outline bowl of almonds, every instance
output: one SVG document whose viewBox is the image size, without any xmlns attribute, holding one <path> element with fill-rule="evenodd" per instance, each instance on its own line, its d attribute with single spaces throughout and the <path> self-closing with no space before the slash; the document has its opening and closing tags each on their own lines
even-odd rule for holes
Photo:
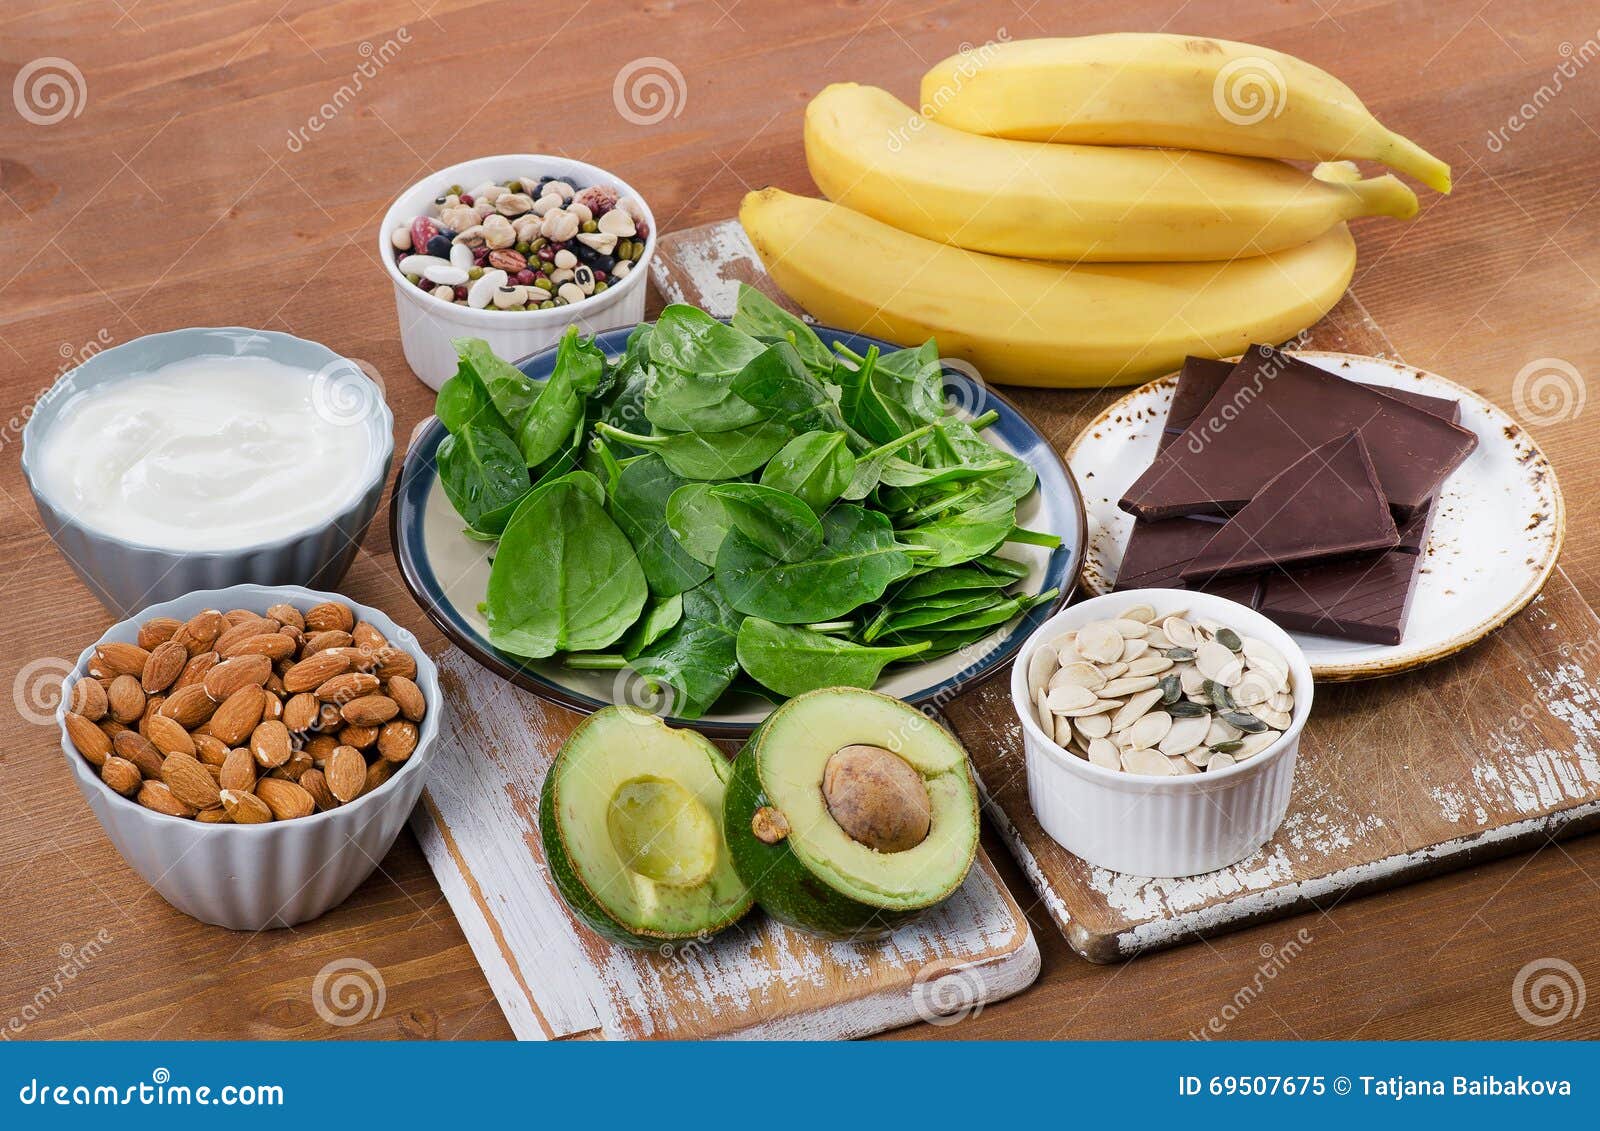
<svg viewBox="0 0 1600 1131">
<path fill-rule="evenodd" d="M 65 683 L 58 713 L 64 750 L 79 787 L 124 859 L 172 905 L 201 921 L 244 931 L 291 925 L 317 917 L 345 899 L 385 855 L 417 800 L 440 726 L 437 670 L 410 633 L 373 608 L 296 586 L 241 585 L 187 594 L 119 623 L 83 653 Z"/>
<path fill-rule="evenodd" d="M 1012 699 L 1022 727 L 1031 805 L 1047 834 L 1091 864 L 1136 875 L 1170 877 L 1205 873 L 1236 863 L 1270 840 L 1287 811 L 1300 734 L 1312 707 L 1313 687 L 1309 663 L 1287 632 L 1243 605 L 1198 591 L 1147 589 L 1099 596 L 1070 607 L 1042 625 L 1024 645 L 1012 670 Z"/>
</svg>

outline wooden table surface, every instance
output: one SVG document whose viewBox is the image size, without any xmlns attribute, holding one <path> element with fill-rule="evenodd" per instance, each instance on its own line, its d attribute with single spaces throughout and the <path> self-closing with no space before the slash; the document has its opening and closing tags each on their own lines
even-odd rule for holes
<svg viewBox="0 0 1600 1131">
<path fill-rule="evenodd" d="M 474 0 L 9 0 L 0 16 L 0 90 L 65 75 L 67 102 L 0 102 L 0 462 L 0 676 L 15 692 L 0 728 L 0 1036 L 501 1038 L 509 1031 L 409 832 L 345 906 L 300 929 L 246 935 L 200 925 L 171 910 L 120 861 L 75 789 L 40 707 L 50 679 L 109 623 L 44 535 L 19 471 L 20 429 L 37 397 L 81 352 L 180 326 L 237 324 L 291 332 L 371 363 L 382 376 L 402 440 L 433 402 L 401 358 L 390 289 L 374 257 L 374 227 L 395 194 L 433 169 L 485 153 L 547 151 L 602 164 L 645 190 L 666 231 L 731 215 L 745 189 L 770 184 L 811 193 L 799 136 L 803 105 L 825 82 L 857 79 L 913 100 L 922 69 L 967 42 L 1116 30 L 1177 30 L 1263 43 L 1321 64 L 1353 87 L 1381 119 L 1453 163 L 1457 189 L 1450 197 L 1426 196 L 1417 222 L 1360 224 L 1357 292 L 1411 363 L 1448 375 L 1518 410 L 1560 470 L 1570 519 L 1563 564 L 1590 603 L 1600 599 L 1600 449 L 1588 438 L 1600 405 L 1584 413 L 1583 379 L 1600 368 L 1600 36 L 1594 5 L 1575 0 L 1363 0 L 1035 2 L 697 0 L 536 5 Z M 1600 979 L 1600 837 L 1587 838 L 1106 969 L 1076 959 L 1039 908 L 1031 910 L 1045 965 L 1037 986 L 954 1027 L 904 1029 L 897 1038 L 1276 1037 L 1339 1038 L 1600 1036 L 1600 1008 L 1542 1027 L 1523 1020 L 1512 986 L 1527 963 L 1557 959 Z M 311 981 L 325 963 L 358 957 L 382 971 L 383 1010 L 357 1026 L 330 1027 L 312 1009 Z M 344 587 L 438 642 L 400 583 L 380 519 Z M 670 113 L 613 99 L 614 81 L 643 67 L 666 76 Z M 995 844 L 1006 879 L 1028 905 L 1032 892 Z"/>
</svg>

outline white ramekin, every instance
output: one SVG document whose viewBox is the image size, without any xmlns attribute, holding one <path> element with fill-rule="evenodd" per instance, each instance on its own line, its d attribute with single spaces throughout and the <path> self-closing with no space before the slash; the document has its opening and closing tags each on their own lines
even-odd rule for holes
<svg viewBox="0 0 1600 1131">
<path fill-rule="evenodd" d="M 419 797 L 435 749 L 444 711 L 436 668 L 412 634 L 379 611 L 341 596 L 298 587 L 247 584 L 195 593 L 151 607 L 114 626 L 80 655 L 73 671 L 65 679 L 56 718 L 61 730 L 61 746 L 76 782 L 118 852 L 141 877 L 178 910 L 204 922 L 236 930 L 257 930 L 295 925 L 321 915 L 343 901 L 372 872 L 387 853 Z M 67 738 L 64 719 L 72 685 L 85 675 L 96 645 L 109 641 L 136 641 L 139 624 L 157 615 L 185 619 L 206 608 L 264 610 L 276 603 L 290 603 L 303 610 L 321 601 L 341 601 L 416 659 L 418 684 L 428 703 L 415 751 L 383 786 L 340 807 L 295 820 L 254 825 L 212 824 L 156 813 L 111 790 Z"/>
<path fill-rule="evenodd" d="M 647 201 L 637 190 L 610 172 L 577 160 L 538 154 L 504 154 L 462 162 L 431 175 L 403 192 L 385 215 L 377 235 L 379 257 L 394 287 L 403 350 L 409 366 L 424 383 L 435 389 L 456 372 L 458 359 L 451 339 L 473 337 L 485 339 L 497 356 L 514 362 L 556 343 L 567 326 L 576 324 L 585 335 L 636 324 L 643 319 L 646 295 L 645 276 L 657 243 L 657 223 Z M 469 190 L 487 180 L 522 178 L 529 175 L 571 177 L 579 188 L 608 184 L 639 202 L 649 225 L 645 251 L 622 282 L 582 302 L 545 310 L 523 311 L 478 310 L 458 303 L 446 304 L 408 282 L 397 267 L 390 235 L 394 228 L 428 212 L 435 199 L 450 186 L 458 183 Z"/>
<path fill-rule="evenodd" d="M 1057 842 L 1092 865 L 1142 876 L 1167 877 L 1201 874 L 1234 864 L 1270 840 L 1287 812 L 1300 735 L 1313 703 L 1313 679 L 1304 654 L 1287 633 L 1261 615 L 1237 603 L 1203 593 L 1169 589 L 1144 589 L 1103 595 L 1065 609 L 1032 634 L 1015 660 L 1011 676 L 1012 701 L 1022 727 L 1030 800 L 1040 825 Z M 1028 661 L 1040 644 L 1096 620 L 1115 618 L 1124 608 L 1147 603 L 1162 616 L 1185 611 L 1210 618 L 1273 646 L 1289 663 L 1295 702 L 1292 723 L 1279 741 L 1259 754 L 1219 772 L 1161 778 L 1110 771 L 1064 751 L 1039 727 L 1027 686 Z"/>
<path fill-rule="evenodd" d="M 393 454 L 393 417 L 382 392 L 356 363 L 318 343 L 277 332 L 236 327 L 186 328 L 140 337 L 96 354 L 60 378 L 36 403 L 23 432 L 22 470 L 47 532 L 74 571 L 108 610 L 124 617 L 143 607 L 201 589 L 217 589 L 242 583 L 335 586 L 351 563 L 379 504 Z M 135 542 L 88 525 L 42 490 L 35 477 L 36 450 L 76 393 L 193 357 L 211 354 L 262 357 L 316 373 L 330 412 L 337 412 L 353 434 L 364 437 L 368 455 L 353 495 L 346 484 L 328 484 L 328 491 L 344 500 L 322 520 L 261 543 L 228 549 L 194 551 Z"/>
</svg>

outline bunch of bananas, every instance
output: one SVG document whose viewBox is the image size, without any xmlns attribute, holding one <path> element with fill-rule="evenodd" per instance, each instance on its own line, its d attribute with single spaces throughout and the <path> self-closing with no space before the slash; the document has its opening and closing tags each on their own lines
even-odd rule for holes
<svg viewBox="0 0 1600 1131">
<path fill-rule="evenodd" d="M 1344 221 L 1369 214 L 1409 219 L 1419 207 L 1414 193 L 1391 174 L 1364 179 L 1348 159 L 1375 159 L 1448 193 L 1449 167 L 1376 121 L 1350 89 L 1325 72 L 1289 55 L 1240 43 L 1166 34 L 1119 34 L 1010 42 L 951 57 L 924 75 L 920 114 L 881 89 L 842 83 L 827 87 L 809 105 L 804 126 L 808 166 L 826 201 L 764 188 L 745 197 L 739 218 L 776 283 L 817 319 L 910 346 L 933 336 L 947 355 L 965 357 L 992 379 L 1013 384 L 1076 387 L 1131 383 L 1175 369 L 1186 355 L 1230 357 L 1256 341 L 1284 341 L 1317 321 L 1340 299 L 1354 271 L 1355 246 Z M 1325 161 L 1308 174 L 1280 158 Z"/>
</svg>

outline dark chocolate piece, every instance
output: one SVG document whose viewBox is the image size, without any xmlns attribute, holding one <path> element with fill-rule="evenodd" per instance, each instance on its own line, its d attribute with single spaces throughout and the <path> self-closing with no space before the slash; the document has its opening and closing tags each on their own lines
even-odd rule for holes
<svg viewBox="0 0 1600 1131">
<path fill-rule="evenodd" d="M 1124 551 L 1114 587 L 1118 590 L 1145 588 L 1175 588 L 1195 590 L 1226 598 L 1254 608 L 1258 597 L 1257 579 L 1252 577 L 1232 577 L 1199 584 L 1186 584 L 1182 576 L 1182 569 L 1222 526 L 1218 520 L 1180 518 L 1150 522 L 1137 521 Z"/>
<path fill-rule="evenodd" d="M 1401 643 L 1420 555 L 1397 550 L 1375 554 L 1366 559 L 1302 567 L 1266 577 L 1259 611 L 1287 630 L 1389 645 Z"/>
<path fill-rule="evenodd" d="M 1202 514 L 1230 514 L 1243 507 L 1268 480 L 1310 449 L 1353 429 L 1362 434 L 1388 502 L 1401 518 L 1411 517 L 1476 446 L 1475 434 L 1434 415 L 1268 347 L 1254 346 L 1178 440 L 1166 446 L 1121 500 L 1122 508 L 1146 519 Z"/>
<path fill-rule="evenodd" d="M 1395 547 L 1400 539 L 1361 435 L 1353 430 L 1309 452 L 1268 482 L 1246 506 L 1224 524 L 1181 572 L 1186 581 L 1251 573 L 1306 562 L 1337 559 Z"/>
<path fill-rule="evenodd" d="M 1190 356 L 1186 358 L 1181 370 L 1160 443 L 1163 448 L 1180 434 L 1199 416 L 1234 368 L 1234 363 Z"/>
</svg>

